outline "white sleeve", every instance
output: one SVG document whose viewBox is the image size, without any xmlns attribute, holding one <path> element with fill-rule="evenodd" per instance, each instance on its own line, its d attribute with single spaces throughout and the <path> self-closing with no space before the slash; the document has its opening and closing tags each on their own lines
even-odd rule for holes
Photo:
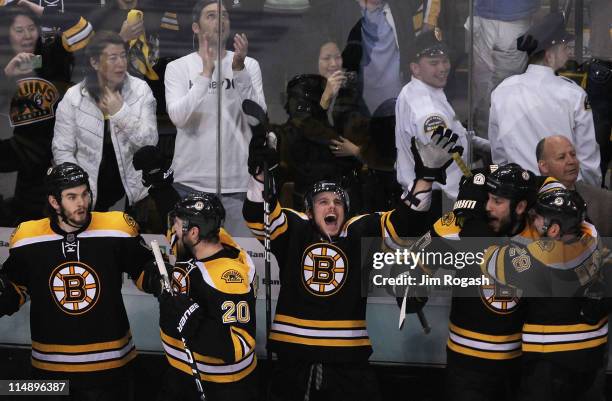
<svg viewBox="0 0 612 401">
<path fill-rule="evenodd" d="M 580 176 L 584 182 L 588 183 L 597 187 L 601 186 L 602 179 L 600 165 L 600 151 L 599 146 L 596 140 L 592 110 L 591 110 L 586 93 L 583 91 L 575 107 L 574 114 L 574 143 L 576 150 L 576 156 L 580 163 Z"/>
<path fill-rule="evenodd" d="M 158 137 L 156 113 L 156 101 L 149 86 L 144 81 L 138 80 L 141 82 L 135 81 L 134 85 L 138 82 L 143 90 L 141 96 L 131 107 L 125 102 L 120 110 L 114 115 L 110 117 L 110 121 L 114 124 L 119 135 L 126 135 L 132 148 L 137 149 L 149 145 L 155 146 L 158 141 Z"/>
<path fill-rule="evenodd" d="M 509 162 L 503 145 L 500 139 L 499 130 L 499 120 L 496 97 L 494 92 L 491 97 L 491 104 L 489 117 L 488 134 L 490 145 L 492 159 L 495 164 L 505 164 Z"/>
<path fill-rule="evenodd" d="M 57 107 L 54 131 L 54 135 L 52 141 L 52 151 L 55 164 L 60 164 L 66 162 L 71 162 L 77 164 L 76 157 L 76 141 L 77 129 L 75 117 L 76 108 L 71 103 L 68 96 L 64 96 Z"/>
<path fill-rule="evenodd" d="M 245 68 L 240 71 L 234 71 L 234 80 L 241 99 L 242 100 L 250 99 L 258 104 L 265 110 L 267 110 L 263 89 L 263 83 L 261 71 L 258 61 L 248 57 L 245 61 Z"/>
<path fill-rule="evenodd" d="M 409 192 L 412 187 L 415 176 L 414 171 L 414 161 L 411 149 L 411 139 L 414 135 L 411 125 L 411 116 L 412 114 L 410 106 L 401 93 L 396 104 L 396 115 L 395 142 L 397 150 L 397 159 L 396 164 L 397 180 L 404 192 Z"/>
<path fill-rule="evenodd" d="M 197 109 L 199 110 L 206 97 L 215 97 L 208 95 L 207 89 L 212 79 L 199 75 L 193 80 L 191 88 L 189 86 L 189 79 L 188 69 L 174 62 L 168 64 L 165 73 L 164 83 L 167 108 L 168 114 L 174 125 L 178 128 L 183 128 L 188 124 L 191 117 Z"/>
</svg>

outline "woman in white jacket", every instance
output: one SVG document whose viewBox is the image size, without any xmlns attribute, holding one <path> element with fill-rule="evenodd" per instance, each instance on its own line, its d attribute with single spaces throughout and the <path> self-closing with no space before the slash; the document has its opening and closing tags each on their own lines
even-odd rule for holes
<svg viewBox="0 0 612 401">
<path fill-rule="evenodd" d="M 127 72 L 127 60 L 125 42 L 117 33 L 102 31 L 94 36 L 86 50 L 90 66 L 88 74 L 83 81 L 69 89 L 58 106 L 52 148 L 55 163 L 72 162 L 78 164 L 88 172 L 93 196 L 94 210 L 101 211 L 107 210 L 125 195 L 131 207 L 147 196 L 147 191 L 141 182 L 141 173 L 136 171 L 132 165 L 133 154 L 140 148 L 147 145 L 156 145 L 158 138 L 156 122 L 156 102 L 149 87 L 143 80 L 130 76 Z"/>
</svg>

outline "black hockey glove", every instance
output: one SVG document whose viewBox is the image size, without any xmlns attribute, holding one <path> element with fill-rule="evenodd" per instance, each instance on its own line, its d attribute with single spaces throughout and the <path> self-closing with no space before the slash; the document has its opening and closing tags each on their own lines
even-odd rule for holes
<svg viewBox="0 0 612 401">
<path fill-rule="evenodd" d="M 0 317 L 6 315 L 11 315 L 18 310 L 21 305 L 21 296 L 17 291 L 12 283 L 5 276 L 0 276 Z"/>
<path fill-rule="evenodd" d="M 153 260 L 151 260 L 145 264 L 143 274 L 142 285 L 142 289 L 146 292 L 152 294 L 158 298 L 162 292 L 164 287 L 161 275 L 157 266 L 157 263 Z M 166 264 L 166 270 L 171 274 L 173 266 L 167 263 Z"/>
<path fill-rule="evenodd" d="M 604 300 L 603 302 L 606 292 L 606 287 L 602 281 L 598 280 L 594 280 L 584 291 L 581 301 L 581 308 L 580 312 L 581 318 L 586 324 L 595 325 L 608 313 L 605 311 Z"/>
<path fill-rule="evenodd" d="M 456 152 L 461 155 L 463 151 L 462 146 L 455 146 L 459 137 L 449 129 L 439 126 L 433 133 L 430 143 L 424 144 L 413 136 L 411 143 L 411 150 L 413 154 L 415 163 L 415 179 L 423 179 L 427 181 L 436 181 L 442 184 L 446 184 L 446 168 L 453 162 L 452 154 Z"/>
<path fill-rule="evenodd" d="M 248 99 L 243 101 L 242 107 L 245 114 L 253 118 L 257 121 L 257 125 L 251 125 L 252 137 L 249 145 L 248 170 L 250 175 L 256 176 L 262 172 L 267 163 L 268 171 L 272 172 L 279 165 L 279 160 L 276 143 L 276 136 L 268 130 L 268 122 L 267 117 L 263 109 L 256 103 Z"/>
<path fill-rule="evenodd" d="M 168 184 L 172 184 L 173 180 L 173 171 L 170 167 L 170 161 L 163 157 L 163 156 L 158 148 L 154 146 L 145 146 L 136 151 L 133 158 L 133 165 L 136 171 L 142 170 L 142 182 L 145 187 L 151 186 L 156 187 Z"/>
<path fill-rule="evenodd" d="M 466 219 L 477 217 L 485 218 L 485 209 L 488 198 L 488 193 L 486 187 L 486 179 L 487 169 L 476 169 L 472 171 L 473 175 L 470 177 L 463 176 L 460 181 L 458 195 L 453 207 L 453 211 L 456 217 Z"/>
<path fill-rule="evenodd" d="M 185 294 L 179 294 L 173 295 L 165 292 L 159 297 L 160 307 L 160 327 L 175 327 L 181 336 L 187 340 L 191 339 L 196 335 L 202 319 L 203 315 L 199 305 Z"/>
</svg>

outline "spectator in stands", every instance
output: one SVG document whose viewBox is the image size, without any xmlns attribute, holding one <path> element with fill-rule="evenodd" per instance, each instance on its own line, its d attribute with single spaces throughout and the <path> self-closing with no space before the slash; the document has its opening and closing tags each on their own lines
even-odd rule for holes
<svg viewBox="0 0 612 401">
<path fill-rule="evenodd" d="M 95 30 L 99 32 L 103 30 L 117 32 L 128 45 L 128 72 L 132 75 L 143 79 L 145 78 L 152 81 L 159 80 L 159 76 L 152 68 L 157 64 L 159 56 L 159 43 L 158 32 L 161 27 L 161 15 L 158 10 L 151 10 L 148 0 L 109 0 L 104 6 L 93 11 L 88 18 Z"/>
<path fill-rule="evenodd" d="M 350 71 L 359 72 L 362 88 L 362 95 L 370 115 L 385 101 L 398 96 L 403 86 L 408 80 L 410 76 L 409 65 L 411 54 L 414 48 L 414 28 L 410 26 L 414 15 L 411 2 L 402 1 L 368 0 L 352 0 L 360 5 L 362 16 L 353 27 L 349 34 L 346 48 L 343 54 L 346 68 Z M 429 24 L 438 20 L 431 15 L 432 7 L 439 10 L 440 0 L 428 0 L 425 5 L 425 15 L 427 19 L 427 25 L 423 26 L 422 17 L 420 27 L 426 30 L 430 28 Z"/>
<path fill-rule="evenodd" d="M 396 99 L 389 99 L 379 106 L 374 112 L 368 126 L 368 137 L 365 145 L 360 148 L 361 157 L 368 168 L 364 175 L 362 191 L 363 197 L 363 211 L 369 213 L 385 210 L 391 210 L 396 207 L 403 190 L 397 181 L 397 174 L 395 168 L 395 164 L 397 157 L 397 151 L 395 147 L 395 132 L 396 118 L 395 113 Z"/>
<path fill-rule="evenodd" d="M 17 179 L 14 192 L 12 218 L 2 222 L 3 225 L 12 225 L 26 220 L 42 218 L 46 197 L 43 183 L 46 171 L 51 163 L 51 143 L 57 103 L 62 97 L 71 80 L 72 53 L 82 48 L 90 38 L 91 30 L 89 26 L 71 13 L 64 14 L 62 31 L 43 43 L 41 39 L 41 25 L 54 15 L 54 9 L 48 11 L 43 14 L 44 8 L 25 0 L 20 0 L 0 8 L 0 37 L 2 53 L 0 55 L 0 102 L 3 116 L 7 116 L 13 132 L 12 136 L 6 139 L 0 140 L 0 172 L 17 172 Z M 81 34 L 78 38 L 71 34 L 76 28 Z"/>
<path fill-rule="evenodd" d="M 425 143 L 430 142 L 433 131 L 439 126 L 451 129 L 459 138 L 457 142 L 467 150 L 466 130 L 459 121 L 454 110 L 448 101 L 444 92 L 448 79 L 451 67 L 448 48 L 441 38 L 441 33 L 437 30 L 420 34 L 416 40 L 417 46 L 410 65 L 413 76 L 411 80 L 402 90 L 397 100 L 395 113 L 396 117 L 395 142 L 397 149 L 397 179 L 406 194 L 410 193 L 414 179 L 414 161 L 411 149 L 411 138 L 416 138 Z M 441 196 L 439 190 L 443 190 L 448 198 L 454 201 L 458 194 L 459 184 L 462 173 L 457 164 L 453 163 L 448 170 L 446 182 L 434 184 L 434 192 L 432 208 L 434 215 L 441 215 Z M 485 149 L 488 145 L 487 141 L 481 138 L 475 138 L 474 145 Z"/>
<path fill-rule="evenodd" d="M 367 119 L 360 115 L 360 98 L 354 78 L 343 71 L 343 63 L 339 48 L 334 42 L 325 42 L 320 48 L 318 60 L 318 74 L 307 74 L 294 77 L 288 84 L 286 110 L 289 115 L 287 123 L 283 125 L 282 130 L 286 137 L 288 153 L 287 163 L 294 180 L 294 207 L 301 209 L 304 193 L 316 182 L 322 180 L 336 181 L 348 190 L 354 210 L 361 211 L 359 173 L 362 164 L 360 146 L 364 144 L 367 132 Z"/>
<path fill-rule="evenodd" d="M 489 136 L 494 164 L 514 162 L 533 172 L 537 171 L 538 166 L 533 150 L 540 139 L 557 134 L 567 137 L 576 147 L 577 158 L 581 164 L 580 178 L 591 185 L 601 186 L 600 153 L 595 137 L 592 111 L 584 90 L 570 79 L 554 75 L 556 71 L 562 68 L 568 60 L 570 50 L 568 44 L 574 37 L 564 30 L 564 17 L 558 13 L 551 13 L 542 22 L 532 27 L 518 42 L 519 49 L 526 52 L 529 57 L 529 65 L 525 73 L 507 78 L 492 92 L 489 128 Z"/>
<path fill-rule="evenodd" d="M 592 106 L 596 136 L 600 149 L 602 175 L 604 179 L 612 157 L 612 2 L 607 0 L 591 0 L 589 5 L 591 25 L 590 46 L 593 58 L 590 63 L 587 85 L 587 92 Z"/>
<path fill-rule="evenodd" d="M 80 165 L 88 173 L 95 211 L 106 211 L 125 196 L 135 218 L 141 217 L 138 202 L 147 197 L 147 191 L 141 183 L 141 174 L 132 167 L 133 154 L 143 146 L 156 144 L 158 139 L 155 111 L 156 102 L 147 83 L 127 74 L 127 51 L 125 43 L 118 34 L 107 31 L 99 31 L 93 38 L 86 51 L 90 64 L 88 75 L 83 81 L 69 89 L 58 107 L 52 147 L 55 163 L 71 162 Z"/>
<path fill-rule="evenodd" d="M 218 7 L 217 0 L 200 0 L 194 5 L 192 28 L 198 44 L 197 51 L 169 63 L 165 74 L 166 100 L 169 117 L 177 128 L 175 151 L 172 166 L 174 170 L 175 186 L 181 197 L 193 192 L 218 193 L 227 213 L 225 227 L 234 236 L 251 236 L 241 216 L 242 205 L 246 195 L 248 174 L 244 167 L 247 161 L 249 142 L 252 134 L 242 107 L 243 100 L 250 98 L 266 110 L 260 67 L 255 59 L 247 57 L 250 45 L 245 34 L 236 34 L 233 39 L 234 51 L 225 50 L 225 45 L 229 37 L 230 27 L 229 15 L 225 6 Z M 218 110 L 218 90 L 222 91 L 222 111 Z M 221 37 L 218 37 L 218 20 L 222 22 Z M 222 54 L 216 54 L 219 42 L 222 49 Z M 221 88 L 216 86 L 221 72 Z M 216 122 L 221 112 L 221 126 Z M 216 65 L 219 57 L 222 65 Z"/>
<path fill-rule="evenodd" d="M 507 1 L 485 0 L 476 0 L 474 7 L 474 66 L 473 75 L 475 127 L 476 134 L 488 139 L 488 124 L 491 92 L 507 77 L 524 72 L 527 64 L 527 54 L 517 49 L 516 40 L 528 30 L 531 24 L 532 15 L 539 10 L 542 0 L 519 0 Z M 469 19 L 465 25 L 466 29 L 470 30 Z"/>
<path fill-rule="evenodd" d="M 578 180 L 580 169 L 580 163 L 576 155 L 576 151 L 571 141 L 564 136 L 554 135 L 542 139 L 537 143 L 536 154 L 539 170 L 542 175 L 552 176 L 556 178 L 569 189 L 576 190 L 587 203 L 588 216 L 601 236 L 608 237 L 612 236 L 612 191 L 607 190 Z"/>
</svg>

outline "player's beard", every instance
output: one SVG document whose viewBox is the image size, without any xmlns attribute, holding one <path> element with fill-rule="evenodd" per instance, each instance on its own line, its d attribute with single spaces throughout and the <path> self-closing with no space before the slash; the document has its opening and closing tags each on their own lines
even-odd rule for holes
<svg viewBox="0 0 612 401">
<path fill-rule="evenodd" d="M 80 227 L 84 226 L 87 222 L 89 217 L 89 210 L 85 209 L 78 209 L 68 214 L 64 209 L 64 214 L 66 223 L 74 227 Z"/>
<path fill-rule="evenodd" d="M 510 214 L 501 218 L 493 218 L 489 215 L 489 227 L 496 232 L 497 235 L 502 236 L 509 234 L 512 228 L 513 223 Z M 491 225 L 492 220 L 497 222 L 497 229 L 493 228 L 495 227 Z"/>
</svg>

